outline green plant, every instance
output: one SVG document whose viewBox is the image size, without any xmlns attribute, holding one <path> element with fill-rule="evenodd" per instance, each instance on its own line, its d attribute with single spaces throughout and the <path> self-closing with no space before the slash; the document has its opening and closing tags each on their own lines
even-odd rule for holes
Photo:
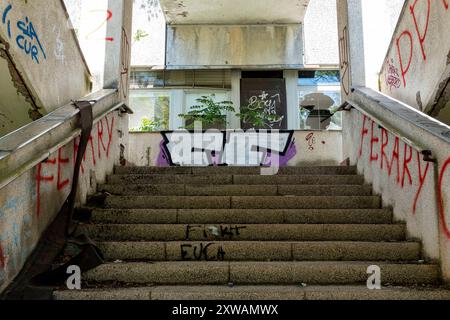
<svg viewBox="0 0 450 320">
<path fill-rule="evenodd" d="M 134 41 L 138 42 L 142 40 L 144 38 L 149 36 L 150 35 L 143 30 L 139 29 L 136 32 L 135 36 L 134 37 Z"/>
<path fill-rule="evenodd" d="M 266 105 L 264 101 L 259 99 L 255 102 L 247 106 L 241 107 L 241 113 L 236 115 L 243 121 L 243 123 L 251 126 L 256 129 L 271 129 L 274 123 L 278 123 L 282 121 L 284 117 L 274 114 L 267 113 Z"/>
<path fill-rule="evenodd" d="M 152 120 L 148 118 L 142 118 L 140 127 L 130 130 L 133 132 L 152 132 L 157 131 L 164 127 L 164 121 L 158 118 L 156 118 Z"/>
<path fill-rule="evenodd" d="M 191 111 L 185 114 L 179 114 L 179 116 L 185 119 L 186 123 L 185 129 L 193 129 L 195 125 L 195 122 L 202 122 L 203 127 L 216 126 L 224 127 L 227 123 L 226 118 L 224 115 L 225 112 L 236 112 L 231 101 L 216 102 L 214 94 L 210 96 L 203 96 L 196 100 L 199 104 L 191 107 Z"/>
</svg>

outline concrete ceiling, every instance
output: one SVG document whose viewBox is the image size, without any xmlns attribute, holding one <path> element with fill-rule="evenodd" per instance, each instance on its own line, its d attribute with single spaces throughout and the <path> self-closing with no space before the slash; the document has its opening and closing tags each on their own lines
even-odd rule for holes
<svg viewBox="0 0 450 320">
<path fill-rule="evenodd" d="M 302 23 L 309 0 L 159 0 L 168 24 L 271 24 Z"/>
</svg>

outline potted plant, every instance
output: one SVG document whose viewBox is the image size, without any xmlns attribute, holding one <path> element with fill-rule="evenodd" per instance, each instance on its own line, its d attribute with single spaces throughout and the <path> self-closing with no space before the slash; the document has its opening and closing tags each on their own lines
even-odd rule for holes
<svg viewBox="0 0 450 320">
<path fill-rule="evenodd" d="M 275 125 L 281 123 L 285 117 L 274 114 L 270 114 L 267 110 L 265 102 L 259 99 L 255 102 L 247 106 L 241 107 L 241 113 L 237 114 L 241 119 L 247 130 L 248 129 L 272 129 Z"/>
<path fill-rule="evenodd" d="M 141 119 L 141 123 L 139 128 L 135 128 L 130 131 L 132 132 L 152 132 L 160 130 L 166 127 L 166 125 L 162 119 L 156 118 L 153 120 L 145 117 Z"/>
<path fill-rule="evenodd" d="M 209 129 L 226 129 L 227 123 L 225 112 L 236 112 L 231 101 L 216 102 L 214 94 L 210 96 L 203 96 L 196 100 L 199 104 L 191 107 L 191 111 L 185 114 L 179 114 L 180 117 L 184 118 L 185 122 L 185 129 L 194 129 L 195 125 L 195 122 L 202 122 L 202 128 L 206 130 Z"/>
</svg>

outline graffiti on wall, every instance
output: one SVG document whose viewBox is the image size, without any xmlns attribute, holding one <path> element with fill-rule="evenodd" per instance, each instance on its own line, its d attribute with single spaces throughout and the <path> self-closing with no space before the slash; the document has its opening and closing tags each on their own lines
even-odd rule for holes
<svg viewBox="0 0 450 320">
<path fill-rule="evenodd" d="M 30 18 L 26 16 L 16 21 L 11 20 L 10 14 L 14 7 L 10 4 L 1 12 L 1 22 L 6 28 L 8 37 L 14 41 L 18 48 L 34 62 L 38 64 L 47 59 L 46 53 L 39 36 Z"/>
<path fill-rule="evenodd" d="M 381 127 L 379 127 L 377 123 L 366 116 L 362 114 L 362 125 L 360 135 L 360 139 L 358 157 L 361 158 L 364 154 L 368 154 L 368 160 L 374 167 L 387 174 L 389 178 L 394 180 L 395 184 L 402 190 L 409 186 L 410 187 L 416 186 L 412 200 L 411 207 L 411 212 L 415 215 L 424 192 L 424 187 L 427 180 L 434 178 L 433 171 L 434 165 L 430 162 L 424 160 L 422 154 L 396 136 Z M 444 191 L 446 185 L 444 181 L 450 173 L 450 158 L 441 167 L 439 175 L 438 193 L 438 198 L 439 214 L 442 227 L 447 237 L 450 239 L 450 227 L 447 223 L 446 212 L 448 208 L 446 201 L 447 196 Z"/>
<path fill-rule="evenodd" d="M 287 166 L 288 163 L 297 153 L 295 142 L 293 138 L 294 131 L 256 131 L 252 130 L 246 131 L 212 131 L 201 132 L 175 131 L 162 133 L 163 139 L 160 145 L 160 153 L 157 160 L 157 166 L 276 166 Z"/>
<path fill-rule="evenodd" d="M 70 191 L 71 180 L 79 147 L 79 138 L 75 138 L 73 142 L 61 148 L 57 151 L 56 155 L 44 161 L 37 166 L 36 183 L 37 196 L 36 203 L 36 213 L 39 218 L 42 211 L 42 204 L 46 199 L 42 189 L 44 186 L 49 193 L 51 189 L 61 194 L 63 199 L 67 197 Z M 113 137 L 113 132 L 115 124 L 115 117 L 113 113 L 111 116 L 107 116 L 97 123 L 93 130 L 88 142 L 88 146 L 81 166 L 81 174 L 85 173 L 85 163 L 88 156 L 91 160 L 91 166 L 95 168 L 99 160 L 103 158 L 109 159 Z"/>
<path fill-rule="evenodd" d="M 408 83 L 407 79 L 407 75 L 410 70 L 414 55 L 417 53 L 422 61 L 427 61 L 429 47 L 427 47 L 428 33 L 431 17 L 432 6 L 440 6 L 442 10 L 449 11 L 449 0 L 439 0 L 435 1 L 427 0 L 413 0 L 409 6 L 409 12 L 408 14 L 412 22 L 412 28 L 407 28 L 400 33 L 395 39 L 395 49 L 397 57 L 397 61 L 399 66 L 402 83 L 404 88 L 406 88 Z"/>
</svg>

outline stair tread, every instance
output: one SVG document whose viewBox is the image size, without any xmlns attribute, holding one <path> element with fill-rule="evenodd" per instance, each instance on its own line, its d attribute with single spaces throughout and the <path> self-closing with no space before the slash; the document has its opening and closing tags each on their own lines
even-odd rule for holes
<svg viewBox="0 0 450 320">
<path fill-rule="evenodd" d="M 223 285 L 224 286 L 163 286 L 120 288 L 110 288 L 106 287 L 94 289 L 88 289 L 77 291 L 58 290 L 53 294 L 56 300 L 85 299 L 94 300 L 98 299 L 153 300 L 205 300 L 209 299 L 216 300 L 329 300 L 353 300 L 357 299 L 368 300 L 416 300 L 423 299 L 450 300 L 450 290 L 440 287 L 384 287 L 380 290 L 368 290 L 366 286 L 309 286 L 303 287 L 299 285 L 293 286 L 235 286 L 231 287 Z"/>
</svg>

